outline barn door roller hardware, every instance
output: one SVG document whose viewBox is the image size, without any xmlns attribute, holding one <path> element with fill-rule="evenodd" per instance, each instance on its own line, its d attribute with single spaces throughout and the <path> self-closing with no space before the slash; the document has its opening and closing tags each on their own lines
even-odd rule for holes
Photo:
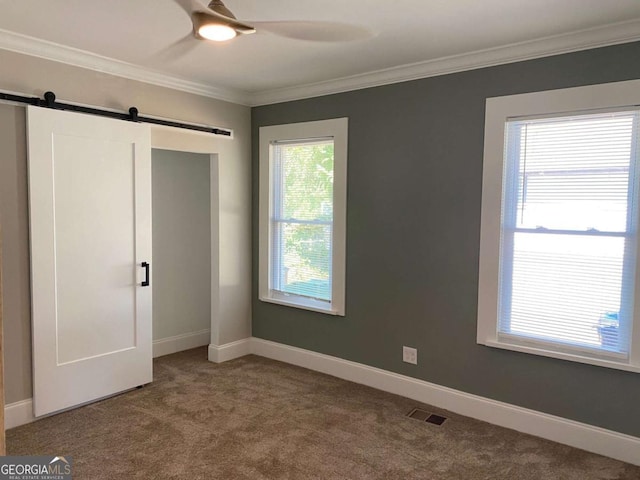
<svg viewBox="0 0 640 480">
<path fill-rule="evenodd" d="M 101 116 L 127 121 L 153 124 L 178 128 L 209 133 L 222 136 L 231 137 L 232 131 L 218 128 L 180 122 L 155 118 L 140 116 L 137 108 L 133 107 L 129 108 L 128 113 L 123 113 L 105 110 L 97 108 L 57 102 L 55 94 L 48 90 L 44 95 L 43 99 L 36 97 L 29 97 L 8 93 L 0 92 L 0 100 L 27 104 L 47 108 L 70 111 Z"/>
</svg>

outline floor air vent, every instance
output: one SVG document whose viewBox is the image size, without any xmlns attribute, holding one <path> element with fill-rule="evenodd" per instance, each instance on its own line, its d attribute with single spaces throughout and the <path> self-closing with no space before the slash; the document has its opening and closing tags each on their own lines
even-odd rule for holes
<svg viewBox="0 0 640 480">
<path fill-rule="evenodd" d="M 438 415 L 429 413 L 429 412 L 416 408 L 407 414 L 408 417 L 421 421 L 422 421 L 436 425 L 441 426 L 448 418 Z"/>
<path fill-rule="evenodd" d="M 433 414 L 431 414 L 426 420 L 427 423 L 431 423 L 439 426 L 443 424 L 447 419 L 448 418 L 439 415 Z"/>
</svg>

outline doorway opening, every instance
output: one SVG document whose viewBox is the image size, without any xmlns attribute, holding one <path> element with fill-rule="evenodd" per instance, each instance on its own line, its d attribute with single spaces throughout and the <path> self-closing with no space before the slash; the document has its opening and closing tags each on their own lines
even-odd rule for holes
<svg viewBox="0 0 640 480">
<path fill-rule="evenodd" d="M 152 153 L 152 252 L 153 260 L 152 279 L 154 286 L 153 315 L 153 353 L 155 357 L 210 344 L 212 303 L 211 220 L 211 155 L 153 148 Z"/>
</svg>

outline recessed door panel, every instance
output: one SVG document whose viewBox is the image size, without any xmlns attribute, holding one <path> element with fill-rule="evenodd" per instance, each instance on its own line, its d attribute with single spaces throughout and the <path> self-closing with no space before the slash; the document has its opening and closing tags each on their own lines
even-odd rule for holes
<svg viewBox="0 0 640 480">
<path fill-rule="evenodd" d="M 102 141 L 80 136 L 53 135 L 54 216 L 56 287 L 56 317 L 57 363 L 61 364 L 135 347 L 135 251 L 134 247 L 135 229 L 135 187 L 132 174 L 135 167 L 135 150 L 132 142 Z"/>
</svg>

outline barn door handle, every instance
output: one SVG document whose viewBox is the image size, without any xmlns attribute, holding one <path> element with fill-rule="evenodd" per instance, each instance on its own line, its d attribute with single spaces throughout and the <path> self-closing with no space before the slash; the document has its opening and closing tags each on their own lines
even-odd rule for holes
<svg viewBox="0 0 640 480">
<path fill-rule="evenodd" d="M 145 287 L 150 285 L 150 264 L 147 262 L 142 262 L 141 265 L 145 270 L 145 279 L 141 284 L 141 286 Z"/>
</svg>

